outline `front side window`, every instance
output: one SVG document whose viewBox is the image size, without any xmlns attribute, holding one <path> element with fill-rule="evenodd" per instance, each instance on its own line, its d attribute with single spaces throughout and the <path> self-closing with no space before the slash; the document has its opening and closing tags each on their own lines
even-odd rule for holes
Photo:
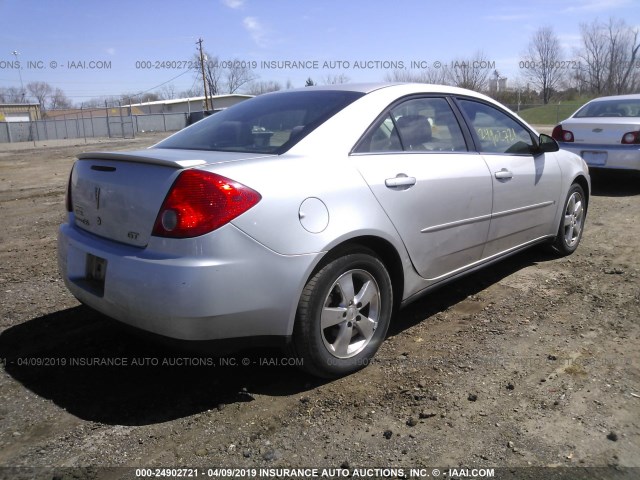
<svg viewBox="0 0 640 480">
<path fill-rule="evenodd" d="M 466 151 L 467 147 L 459 125 L 447 101 L 443 98 L 419 98 L 406 101 L 394 107 L 375 124 L 356 147 L 355 152 L 359 153 L 374 152 L 405 151 L 420 151 L 424 152 L 433 151 L 441 152 L 446 151 Z"/>
<path fill-rule="evenodd" d="M 502 111 L 486 104 L 461 98 L 459 102 L 461 108 L 467 117 L 479 143 L 480 152 L 487 153 L 532 154 L 534 143 L 529 130 Z"/>
<path fill-rule="evenodd" d="M 233 152 L 283 153 L 318 126 L 364 94 L 350 91 L 291 91 L 262 95 L 243 102 L 213 115 L 205 119 L 157 144 L 154 148 L 226 151 Z"/>
</svg>

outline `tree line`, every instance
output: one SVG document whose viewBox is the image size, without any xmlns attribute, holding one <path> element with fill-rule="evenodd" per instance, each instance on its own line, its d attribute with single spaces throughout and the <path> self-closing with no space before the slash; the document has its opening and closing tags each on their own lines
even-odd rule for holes
<svg viewBox="0 0 640 480">
<path fill-rule="evenodd" d="M 544 27 L 535 32 L 528 46 L 527 58 L 530 62 L 524 76 L 539 88 L 543 103 L 547 103 L 558 90 L 573 90 L 578 92 L 597 96 L 636 93 L 640 90 L 640 41 L 638 28 L 629 26 L 622 20 L 609 19 L 607 23 L 595 20 L 590 23 L 580 25 L 581 37 L 581 46 L 573 52 L 574 60 L 570 62 L 564 61 L 565 56 L 559 40 L 552 28 Z"/>
<path fill-rule="evenodd" d="M 569 53 L 563 50 L 559 37 L 551 26 L 541 27 L 531 35 L 519 66 L 520 75 L 509 89 L 495 88 L 502 77 L 484 52 L 478 51 L 470 58 L 456 58 L 438 68 L 419 70 L 399 70 L 388 72 L 383 80 L 410 82 L 445 84 L 487 93 L 505 103 L 548 103 L 554 98 L 573 94 L 597 96 L 640 92 L 640 37 L 638 27 L 628 26 L 624 20 L 610 18 L 606 23 L 597 19 L 580 25 L 581 45 Z M 178 98 L 203 96 L 205 84 L 208 96 L 239 93 L 255 95 L 294 87 L 289 80 L 284 84 L 269 80 L 260 80 L 258 75 L 242 61 L 220 62 L 217 56 L 205 51 L 205 61 L 201 63 L 199 55 L 194 53 L 193 84 L 191 89 L 178 92 L 171 83 L 152 92 L 124 93 L 114 96 L 92 98 L 82 103 L 83 107 L 89 108 L 110 105 L 123 105 Z M 21 103 L 36 101 L 44 112 L 55 109 L 71 108 L 73 104 L 60 88 L 55 88 L 44 81 L 29 82 L 24 90 L 14 87 L 0 88 L 0 103 Z M 327 75 L 317 80 L 309 78 L 304 85 L 346 83 L 351 79 L 342 73 L 335 75 Z"/>
<path fill-rule="evenodd" d="M 72 101 L 67 97 L 62 89 L 58 88 L 54 88 L 46 82 L 39 81 L 27 83 L 25 90 L 17 87 L 0 87 L 0 103 L 28 103 L 34 101 L 46 109 L 55 109 L 72 108 Z"/>
<path fill-rule="evenodd" d="M 558 36 L 552 27 L 542 27 L 533 33 L 519 63 L 521 75 L 515 82 L 516 87 L 502 92 L 499 88 L 489 89 L 489 83 L 492 78 L 497 82 L 501 77 L 484 52 L 478 52 L 469 60 L 455 59 L 439 69 L 430 69 L 417 72 L 411 71 L 395 71 L 385 76 L 388 81 L 412 81 L 450 85 L 487 93 L 506 103 L 516 103 L 515 94 L 520 96 L 518 103 L 532 103 L 542 101 L 545 105 L 554 97 L 573 94 L 598 96 L 636 93 L 640 92 L 640 41 L 638 28 L 629 26 L 622 20 L 611 19 L 607 22 L 595 20 L 590 23 L 580 25 L 581 45 L 571 52 L 565 52 Z"/>
</svg>

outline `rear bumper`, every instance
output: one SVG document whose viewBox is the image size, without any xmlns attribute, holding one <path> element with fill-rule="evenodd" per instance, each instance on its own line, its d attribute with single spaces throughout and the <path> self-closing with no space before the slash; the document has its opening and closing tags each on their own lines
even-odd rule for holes
<svg viewBox="0 0 640 480">
<path fill-rule="evenodd" d="M 640 145 L 606 145 L 569 143 L 559 142 L 560 148 L 576 154 L 582 157 L 589 167 L 609 169 L 619 169 L 636 170 L 640 171 Z"/>
<path fill-rule="evenodd" d="M 81 302 L 117 320 L 146 331 L 181 340 L 209 340 L 261 336 L 286 336 L 291 334 L 298 300 L 306 279 L 320 254 L 285 256 L 271 251 L 230 224 L 202 237 L 178 240 L 153 237 L 146 248 L 133 247 L 102 239 L 75 227 L 72 221 L 61 226 L 58 233 L 58 261 L 61 274 L 69 290 Z M 106 260 L 104 283 L 97 290 L 94 283 L 87 281 L 89 256 Z"/>
</svg>

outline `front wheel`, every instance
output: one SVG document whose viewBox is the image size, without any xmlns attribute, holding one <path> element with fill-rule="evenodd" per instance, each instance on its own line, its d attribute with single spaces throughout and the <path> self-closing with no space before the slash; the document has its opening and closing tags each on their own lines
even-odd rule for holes
<svg viewBox="0 0 640 480">
<path fill-rule="evenodd" d="M 302 360 L 304 369 L 318 377 L 333 378 L 352 373 L 369 364 L 385 337 L 391 319 L 393 298 L 391 281 L 385 266 L 373 252 L 363 249 L 346 253 L 326 264 L 307 282 L 299 302 L 292 341 L 294 353 Z"/>
<path fill-rule="evenodd" d="M 573 184 L 569 190 L 564 206 L 563 212 L 557 236 L 553 244 L 554 249 L 561 255 L 570 255 L 576 250 L 580 242 L 582 234 L 587 210 L 586 199 L 583 188 L 578 184 Z"/>
</svg>

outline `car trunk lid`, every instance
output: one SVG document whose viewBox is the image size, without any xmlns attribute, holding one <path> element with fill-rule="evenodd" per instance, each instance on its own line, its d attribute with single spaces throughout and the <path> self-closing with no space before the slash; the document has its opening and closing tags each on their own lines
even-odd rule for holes
<svg viewBox="0 0 640 480">
<path fill-rule="evenodd" d="M 137 247 L 144 247 L 148 244 L 158 212 L 168 192 L 179 173 L 185 168 L 204 167 L 209 171 L 213 165 L 255 158 L 255 153 L 205 152 L 182 150 L 150 149 L 136 152 L 110 152 L 84 153 L 79 156 L 72 173 L 70 186 L 71 198 L 71 206 L 77 227 L 101 237 Z"/>
<path fill-rule="evenodd" d="M 623 135 L 628 132 L 640 130 L 640 126 L 638 120 L 631 119 L 627 120 L 616 117 L 590 117 L 586 118 L 574 118 L 562 121 L 562 129 L 572 131 L 575 143 L 579 143 L 601 145 L 620 145 Z"/>
</svg>

